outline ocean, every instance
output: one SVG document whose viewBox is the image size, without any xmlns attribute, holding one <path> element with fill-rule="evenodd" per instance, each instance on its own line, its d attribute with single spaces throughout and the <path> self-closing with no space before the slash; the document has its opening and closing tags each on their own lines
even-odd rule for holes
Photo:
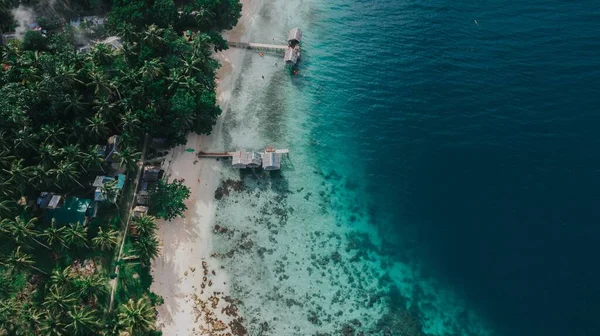
<svg viewBox="0 0 600 336">
<path fill-rule="evenodd" d="M 268 145 L 291 149 L 280 172 L 242 172 L 226 168 L 222 178 L 245 181 L 244 191 L 230 193 L 218 202 L 216 224 L 226 229 L 214 239 L 232 282 L 232 296 L 240 300 L 240 312 L 251 335 L 582 335 L 600 335 L 600 272 L 597 266 L 600 230 L 600 137 L 600 8 L 593 1 L 445 1 L 265 0 L 245 40 L 269 43 L 285 41 L 288 30 L 296 26 L 303 30 L 302 53 L 296 76 L 285 69 L 280 56 L 239 50 L 242 69 L 224 116 L 225 148 L 261 149 Z"/>
</svg>

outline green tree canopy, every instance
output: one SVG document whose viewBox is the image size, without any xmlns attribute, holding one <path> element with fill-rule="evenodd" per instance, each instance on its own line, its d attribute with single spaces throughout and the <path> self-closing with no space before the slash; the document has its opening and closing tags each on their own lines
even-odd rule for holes
<svg viewBox="0 0 600 336">
<path fill-rule="evenodd" d="M 190 195 L 190 189 L 184 185 L 182 180 L 173 180 L 173 182 L 169 183 L 163 180 L 159 180 L 156 185 L 150 191 L 150 197 L 149 202 L 150 208 L 149 213 L 156 216 L 170 221 L 176 217 L 183 217 L 187 208 L 185 201 Z"/>
</svg>

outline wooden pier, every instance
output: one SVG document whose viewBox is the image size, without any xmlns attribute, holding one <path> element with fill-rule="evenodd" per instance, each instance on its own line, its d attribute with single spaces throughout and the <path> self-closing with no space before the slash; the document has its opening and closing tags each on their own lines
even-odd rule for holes
<svg viewBox="0 0 600 336">
<path fill-rule="evenodd" d="M 288 49 L 288 45 L 279 45 L 267 44 L 247 42 L 228 42 L 228 46 L 232 47 L 250 49 L 255 50 L 268 51 L 284 53 Z"/>
<path fill-rule="evenodd" d="M 284 62 L 290 64 L 296 65 L 300 57 L 300 42 L 303 34 L 299 28 L 293 28 L 288 35 L 288 45 L 282 45 L 248 42 L 241 42 L 229 41 L 227 42 L 230 47 L 249 49 L 256 50 L 283 53 L 284 55 Z"/>
</svg>

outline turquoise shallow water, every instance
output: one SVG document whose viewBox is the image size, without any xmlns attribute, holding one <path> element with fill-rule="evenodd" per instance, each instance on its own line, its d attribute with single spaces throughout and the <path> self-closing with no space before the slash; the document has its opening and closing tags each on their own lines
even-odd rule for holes
<svg viewBox="0 0 600 336">
<path fill-rule="evenodd" d="M 246 191 L 232 194 L 218 203 L 217 223 L 233 230 L 217 237 L 226 268 L 232 276 L 235 296 L 243 301 L 242 311 L 254 335 L 418 335 L 418 328 L 431 335 L 594 335 L 600 332 L 597 316 L 600 275 L 593 270 L 598 232 L 598 147 L 600 58 L 600 13 L 590 1 L 576 3 L 530 1 L 526 3 L 446 1 L 291 1 L 265 1 L 249 38 L 260 43 L 283 39 L 288 29 L 297 26 L 304 30 L 303 52 L 299 76 L 292 77 L 282 70 L 279 57 L 243 53 L 243 69 L 225 116 L 225 147 L 255 149 L 270 145 L 292 149 L 279 174 L 243 174 L 229 169 L 224 177 L 244 179 Z"/>
</svg>

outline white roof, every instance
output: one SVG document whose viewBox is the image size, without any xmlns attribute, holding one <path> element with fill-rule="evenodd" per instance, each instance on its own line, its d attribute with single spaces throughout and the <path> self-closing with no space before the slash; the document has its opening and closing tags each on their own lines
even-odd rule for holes
<svg viewBox="0 0 600 336">
<path fill-rule="evenodd" d="M 94 179 L 93 186 L 96 187 L 102 187 L 104 183 L 105 176 L 96 176 L 95 181 Z"/>
<path fill-rule="evenodd" d="M 52 209 L 57 207 L 62 197 L 59 195 L 53 195 L 47 207 Z"/>
</svg>

